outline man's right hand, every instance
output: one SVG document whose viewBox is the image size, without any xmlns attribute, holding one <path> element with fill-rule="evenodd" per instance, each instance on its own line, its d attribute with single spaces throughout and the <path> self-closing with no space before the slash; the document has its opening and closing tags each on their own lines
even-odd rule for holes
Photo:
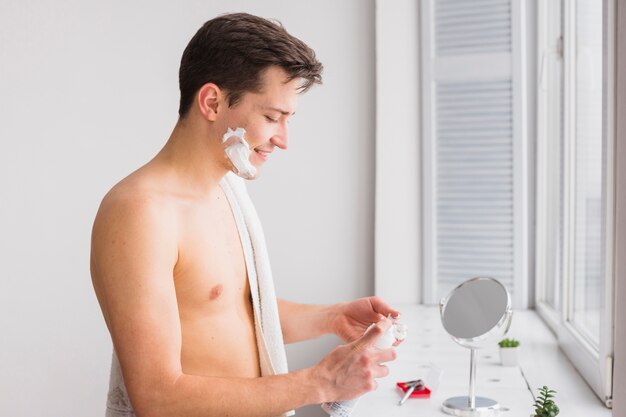
<svg viewBox="0 0 626 417">
<path fill-rule="evenodd" d="M 395 360 L 396 356 L 395 348 L 380 350 L 374 347 L 377 341 L 389 328 L 392 324 L 390 320 L 382 319 L 366 331 L 362 337 L 349 344 L 339 346 L 322 359 L 323 360 L 311 369 L 319 382 L 320 394 L 323 402 L 328 402 L 353 399 L 377 388 L 376 378 L 388 376 L 389 370 L 383 363 Z"/>
</svg>

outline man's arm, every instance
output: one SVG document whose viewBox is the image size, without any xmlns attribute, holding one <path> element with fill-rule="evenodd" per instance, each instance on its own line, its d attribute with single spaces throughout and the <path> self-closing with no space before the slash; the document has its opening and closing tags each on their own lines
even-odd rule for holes
<svg viewBox="0 0 626 417">
<path fill-rule="evenodd" d="M 322 305 L 300 304 L 284 300 L 278 300 L 279 313 L 284 341 L 286 344 L 293 343 L 318 337 L 332 332 L 331 325 L 333 321 L 338 313 L 338 305 Z"/>
<path fill-rule="evenodd" d="M 283 336 L 285 343 L 297 342 L 318 337 L 324 334 L 331 333 L 336 334 L 345 342 L 351 342 L 361 337 L 370 324 L 376 322 L 390 314 L 395 318 L 399 316 L 399 312 L 391 308 L 378 297 L 366 297 L 349 302 L 339 303 L 331 305 L 322 305 L 300 304 L 282 300 L 278 301 L 279 312 Z"/>
<path fill-rule="evenodd" d="M 92 277 L 94 286 L 119 359 L 129 397 L 138 417 L 211 416 L 272 416 L 308 404 L 353 398 L 375 388 L 374 378 L 385 376 L 388 372 L 387 368 L 378 364 L 395 359 L 395 352 L 391 349 L 379 352 L 363 348 L 372 345 L 384 330 L 378 326 L 354 344 L 337 347 L 316 366 L 288 374 L 259 378 L 222 378 L 187 375 L 182 372 L 180 357 L 182 340 L 173 277 L 173 272 L 178 256 L 177 231 L 173 215 L 149 199 L 109 198 L 104 201 L 94 225 L 92 244 Z"/>
</svg>

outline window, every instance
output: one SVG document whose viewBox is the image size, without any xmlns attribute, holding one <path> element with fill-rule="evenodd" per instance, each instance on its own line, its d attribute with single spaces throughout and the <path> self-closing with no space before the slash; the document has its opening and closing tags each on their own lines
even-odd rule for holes
<svg viewBox="0 0 626 417">
<path fill-rule="evenodd" d="M 612 21 L 614 6 L 612 1 L 577 0 L 561 2 L 539 2 L 539 63 L 537 174 L 537 240 L 536 245 L 537 309 L 556 332 L 563 349 L 594 390 L 607 405 L 611 404 L 612 359 L 613 287 L 613 186 L 614 182 L 613 155 L 614 142 L 613 121 L 613 51 L 615 27 Z"/>
</svg>

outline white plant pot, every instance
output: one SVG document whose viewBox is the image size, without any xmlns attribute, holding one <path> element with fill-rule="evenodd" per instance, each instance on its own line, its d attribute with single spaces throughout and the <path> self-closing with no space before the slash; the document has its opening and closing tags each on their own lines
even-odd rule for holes
<svg viewBox="0 0 626 417">
<path fill-rule="evenodd" d="M 508 347 L 506 348 L 500 348 L 500 354 L 501 362 L 502 366 L 516 366 L 519 364 L 518 355 L 519 347 Z"/>
</svg>

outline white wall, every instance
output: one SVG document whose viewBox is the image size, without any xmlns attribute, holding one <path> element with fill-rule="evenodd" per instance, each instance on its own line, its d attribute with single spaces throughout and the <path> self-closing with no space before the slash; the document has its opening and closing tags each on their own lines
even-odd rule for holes
<svg viewBox="0 0 626 417">
<path fill-rule="evenodd" d="M 377 122 L 376 179 L 376 232 L 375 247 L 376 265 L 375 284 L 376 294 L 403 303 L 418 303 L 422 301 L 421 292 L 422 281 L 421 246 L 421 146 L 420 68 L 420 40 L 419 9 L 421 3 L 413 0 L 400 0 L 394 1 L 378 0 L 376 4 L 376 63 L 377 67 L 376 82 L 377 99 L 376 118 Z"/>
<path fill-rule="evenodd" d="M 324 84 L 303 96 L 291 127 L 290 151 L 275 154 L 260 180 L 249 187 L 265 226 L 279 296 L 297 301 L 328 303 L 373 293 L 374 105 L 374 0 L 298 2 L 271 0 L 260 3 L 249 1 L 128 2 L 3 0 L 0 4 L 0 190 L 0 265 L 0 416 L 103 416 L 111 346 L 91 285 L 88 267 L 90 228 L 101 197 L 113 184 L 149 159 L 163 145 L 176 120 L 178 99 L 177 75 L 179 59 L 187 42 L 204 21 L 226 11 L 245 11 L 281 20 L 288 30 L 314 48 L 325 67 Z M 330 337 L 288 348 L 292 369 L 314 364 L 336 341 Z M 298 415 L 323 415 L 318 407 L 309 407 Z"/>
</svg>

